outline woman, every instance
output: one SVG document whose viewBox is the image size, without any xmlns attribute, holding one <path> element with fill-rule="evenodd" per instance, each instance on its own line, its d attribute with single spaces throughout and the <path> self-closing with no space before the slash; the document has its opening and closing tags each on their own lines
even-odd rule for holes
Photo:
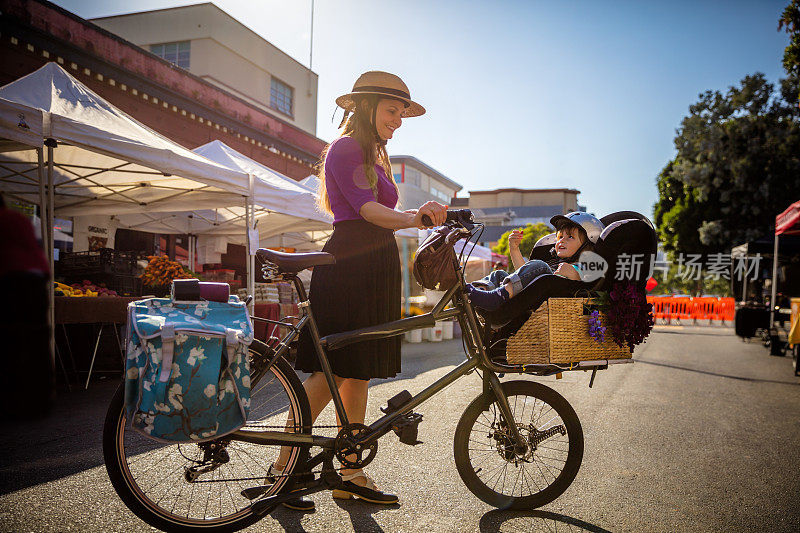
<svg viewBox="0 0 800 533">
<path fill-rule="evenodd" d="M 426 109 L 411 100 L 408 88 L 399 77 L 385 72 L 372 71 L 361 74 L 350 93 L 337 98 L 336 103 L 345 110 L 340 136 L 323 150 L 323 165 L 320 172 L 319 207 L 334 216 L 334 232 L 322 250 L 335 255 L 336 265 L 314 267 L 310 291 L 311 309 L 322 336 L 400 319 L 401 271 L 394 230 L 413 227 L 423 228 L 422 215 L 428 215 L 436 226 L 445 222 L 446 206 L 435 202 L 427 202 L 417 210 L 397 211 L 398 189 L 393 179 L 385 145 L 405 118 L 423 115 Z M 342 349 L 329 351 L 328 356 L 349 422 L 363 424 L 366 410 L 368 379 L 394 377 L 400 370 L 400 337 L 357 343 Z M 296 369 L 313 374 L 304 382 L 314 420 L 332 398 L 310 337 L 306 328 L 299 342 Z M 354 497 L 381 504 L 397 504 L 398 496 L 382 492 L 361 469 L 342 469 L 343 487 L 332 492 L 335 498 L 348 499 Z M 303 510 L 313 509 L 313 502 L 298 498 L 287 503 L 288 507 Z M 278 475 L 286 458 L 283 453 L 271 470 Z"/>
</svg>

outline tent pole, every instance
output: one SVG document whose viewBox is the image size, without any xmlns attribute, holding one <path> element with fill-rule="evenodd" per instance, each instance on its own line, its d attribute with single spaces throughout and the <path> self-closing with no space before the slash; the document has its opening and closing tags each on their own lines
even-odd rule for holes
<svg viewBox="0 0 800 533">
<path fill-rule="evenodd" d="M 54 307 L 54 237 L 53 233 L 54 213 L 54 178 L 53 174 L 54 160 L 53 146 L 48 145 L 47 150 L 48 163 L 47 172 L 48 185 L 47 189 L 48 197 L 47 222 L 47 244 L 49 263 L 49 286 L 48 290 L 49 296 L 50 347 L 51 367 L 55 369 L 55 330 Z"/>
<path fill-rule="evenodd" d="M 745 269 L 743 284 L 743 291 L 742 300 L 743 302 L 747 302 L 747 289 L 748 285 L 747 274 L 748 273 L 747 266 L 747 262 L 749 257 L 746 254 L 744 257 L 744 271 Z"/>
<path fill-rule="evenodd" d="M 188 238 L 187 248 L 189 269 L 193 272 L 195 271 L 195 267 L 193 259 L 193 246 L 192 223 L 193 216 L 190 212 L 187 222 Z"/>
<path fill-rule="evenodd" d="M 254 175 L 248 172 L 249 186 L 249 195 L 246 199 L 245 214 L 246 212 L 246 242 L 248 246 L 247 265 L 247 291 L 248 295 L 251 299 L 248 306 L 250 314 L 254 313 L 255 275 L 255 253 L 258 246 L 258 242 L 250 242 L 250 234 L 251 230 L 255 230 L 254 193 Z"/>
<path fill-rule="evenodd" d="M 777 280 L 778 258 L 778 252 L 779 236 L 776 232 L 774 240 L 773 265 L 772 274 L 770 309 L 770 329 L 773 328 L 775 320 L 775 314 L 777 291 Z"/>
<path fill-rule="evenodd" d="M 47 245 L 47 232 L 46 228 L 47 220 L 47 204 L 45 190 L 44 163 L 44 159 L 42 148 L 36 148 L 37 153 L 38 165 L 37 169 L 39 184 L 39 214 L 40 220 L 41 242 L 45 253 L 45 257 L 49 260 L 50 256 L 50 251 Z"/>
</svg>

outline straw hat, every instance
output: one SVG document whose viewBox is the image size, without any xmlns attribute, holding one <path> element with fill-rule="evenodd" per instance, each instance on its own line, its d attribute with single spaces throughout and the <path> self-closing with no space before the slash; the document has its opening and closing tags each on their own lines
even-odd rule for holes
<svg viewBox="0 0 800 533">
<path fill-rule="evenodd" d="M 400 77 L 386 72 L 378 71 L 369 71 L 361 75 L 356 81 L 351 92 L 336 98 L 336 104 L 351 113 L 355 111 L 356 104 L 354 98 L 359 95 L 373 94 L 396 99 L 404 102 L 406 106 L 403 117 L 414 117 L 422 115 L 426 112 L 425 108 L 419 104 L 411 100 L 409 89 Z"/>
</svg>

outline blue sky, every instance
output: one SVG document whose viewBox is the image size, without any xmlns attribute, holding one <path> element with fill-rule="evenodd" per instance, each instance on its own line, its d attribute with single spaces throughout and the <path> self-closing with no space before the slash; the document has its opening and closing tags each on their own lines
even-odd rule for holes
<svg viewBox="0 0 800 533">
<path fill-rule="evenodd" d="M 713 1 L 529 1 L 315 0 L 313 70 L 319 74 L 318 137 L 328 141 L 335 138 L 338 121 L 331 123 L 335 97 L 349 91 L 360 72 L 376 69 L 398 73 L 409 86 L 413 97 L 428 109 L 426 116 L 407 120 L 388 145 L 389 154 L 414 155 L 465 187 L 463 192 L 504 187 L 535 188 L 568 187 L 580 190 L 579 202 L 600 216 L 618 210 L 635 210 L 650 215 L 656 198 L 655 177 L 674 154 L 673 138 L 683 116 L 702 90 L 724 89 L 758 70 L 773 82 L 782 77 L 781 58 L 789 37 L 777 31 L 777 19 L 789 0 Z M 308 66 L 311 0 L 218 0 L 214 3 L 299 61 Z M 57 4 L 85 18 L 131 12 L 130 0 L 56 0 Z M 189 1 L 137 0 L 135 11 L 198 3 Z"/>
</svg>

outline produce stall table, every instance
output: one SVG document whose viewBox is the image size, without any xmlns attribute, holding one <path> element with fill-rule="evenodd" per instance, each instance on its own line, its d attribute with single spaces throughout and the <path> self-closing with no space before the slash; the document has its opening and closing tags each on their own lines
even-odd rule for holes
<svg viewBox="0 0 800 533">
<path fill-rule="evenodd" d="M 141 298 L 131 297 L 62 297 L 56 296 L 54 300 L 54 325 L 61 324 L 66 338 L 67 337 L 65 324 L 94 324 L 99 326 L 85 387 L 87 390 L 89 384 L 103 328 L 108 325 L 114 326 L 114 330 L 119 344 L 119 337 L 116 326 L 127 322 L 127 308 L 129 303 Z"/>
</svg>

